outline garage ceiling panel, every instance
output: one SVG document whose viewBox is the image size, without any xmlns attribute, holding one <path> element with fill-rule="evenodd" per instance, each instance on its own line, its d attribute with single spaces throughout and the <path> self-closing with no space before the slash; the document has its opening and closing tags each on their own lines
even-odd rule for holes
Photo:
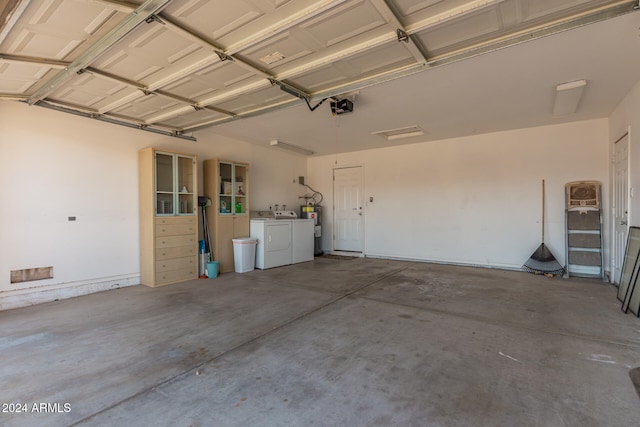
<svg viewBox="0 0 640 427">
<path fill-rule="evenodd" d="M 3 51 L 28 56 L 55 59 L 69 59 L 75 57 L 74 52 L 83 45 L 93 43 L 96 37 L 103 34 L 125 16 L 95 2 L 73 1 L 34 1 L 27 8 L 21 19 L 9 34 L 3 44 Z"/>
<path fill-rule="evenodd" d="M 84 73 L 76 78 L 69 84 L 55 91 L 50 95 L 51 99 L 69 104 L 74 104 L 91 110 L 102 111 L 105 106 L 126 96 L 142 96 L 142 94 L 134 88 L 125 84 L 111 80 L 106 79 L 88 73 Z"/>
<path fill-rule="evenodd" d="M 113 110 L 112 112 L 121 116 L 126 116 L 134 118 L 138 120 L 144 121 L 146 117 L 157 114 L 180 105 L 179 102 L 155 95 L 146 95 Z"/>
<path fill-rule="evenodd" d="M 174 129 L 182 129 L 195 127 L 203 123 L 207 123 L 219 120 L 224 120 L 228 116 L 209 110 L 192 110 L 169 119 L 160 121 L 158 125 Z"/>
<path fill-rule="evenodd" d="M 300 25 L 299 28 L 305 30 L 313 37 L 321 42 L 324 47 L 329 47 L 337 43 L 344 42 L 387 24 L 386 20 L 382 17 L 375 7 L 368 1 L 347 3 L 333 10 L 324 13 L 306 23 Z"/>
<path fill-rule="evenodd" d="M 270 38 L 252 47 L 241 52 L 243 57 L 277 75 L 285 70 L 298 67 L 306 61 L 314 61 L 333 52 L 348 49 L 349 47 L 391 31 L 386 26 L 386 22 L 369 3 L 363 2 L 357 4 L 344 6 L 323 14 L 312 20 Z M 263 60 L 277 53 L 282 54 L 283 59 L 272 64 Z"/>
<path fill-rule="evenodd" d="M 398 11 L 400 16 L 405 20 L 410 16 L 415 21 L 446 13 L 451 10 L 465 5 L 470 2 L 467 0 L 395 0 L 393 3 L 395 9 Z"/>
<path fill-rule="evenodd" d="M 520 9 L 522 14 L 522 20 L 527 21 L 539 19 L 547 19 L 556 14 L 561 15 L 564 10 L 575 8 L 576 9 L 583 9 L 596 2 L 589 0 L 537 0 L 533 1 L 529 0 L 522 1 Z"/>
<path fill-rule="evenodd" d="M 312 92 L 322 92 L 334 88 L 346 86 L 355 80 L 385 73 L 386 71 L 398 69 L 414 64 L 414 59 L 404 46 L 396 43 L 390 43 L 373 50 L 360 53 L 331 63 L 300 76 L 288 79 L 293 83 Z"/>
<path fill-rule="evenodd" d="M 40 80 L 48 75 L 53 69 L 49 66 L 23 63 L 0 60 L 0 93 L 21 95 L 30 93 Z"/>
<path fill-rule="evenodd" d="M 195 1 L 173 2 L 165 9 L 165 13 L 175 17 L 186 27 L 196 30 L 212 40 L 220 40 L 230 33 L 256 20 L 277 7 L 279 3 L 289 3 L 277 1 L 257 1 L 237 0 L 235 1 Z"/>
<path fill-rule="evenodd" d="M 502 22 L 498 8 L 486 8 L 471 14 L 462 19 L 447 22 L 431 29 L 418 33 L 417 38 L 427 50 L 429 53 L 434 54 L 441 52 L 447 48 L 458 47 L 462 45 L 472 45 L 481 39 L 486 38 L 492 34 L 499 32 L 502 28 Z"/>
<path fill-rule="evenodd" d="M 152 23 L 139 28 L 132 33 L 131 38 L 127 38 L 117 43 L 105 54 L 95 62 L 95 67 L 134 81 L 145 82 L 150 85 L 155 82 L 182 71 L 187 68 L 205 61 L 211 62 L 218 60 L 213 52 L 207 51 L 198 45 L 176 34 L 160 24 Z"/>
<path fill-rule="evenodd" d="M 233 98 L 220 103 L 217 106 L 225 110 L 237 112 L 239 114 L 252 112 L 266 105 L 278 104 L 287 102 L 292 97 L 276 87 L 268 86 L 267 87 L 248 93 Z"/>
<path fill-rule="evenodd" d="M 238 119 L 322 97 L 333 96 L 410 74 L 476 54 L 477 45 L 520 43 L 522 34 L 562 22 L 559 31 L 604 19 L 605 13 L 620 14 L 631 11 L 638 1 L 626 0 L 219 0 L 22 0 L 0 3 L 0 16 L 6 17 L 0 25 L 0 98 L 25 100 L 30 104 L 51 103 L 65 105 L 65 111 L 75 110 L 120 117 L 143 126 L 175 126 L 176 133 Z"/>
</svg>

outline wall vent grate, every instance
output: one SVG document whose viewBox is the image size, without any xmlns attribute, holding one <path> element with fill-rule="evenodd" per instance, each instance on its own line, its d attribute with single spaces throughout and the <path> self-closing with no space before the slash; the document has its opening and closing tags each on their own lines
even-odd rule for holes
<svg viewBox="0 0 640 427">
<path fill-rule="evenodd" d="M 17 283 L 49 279 L 53 278 L 53 266 L 47 267 L 30 268 L 18 270 L 12 270 L 10 273 L 10 283 Z"/>
</svg>

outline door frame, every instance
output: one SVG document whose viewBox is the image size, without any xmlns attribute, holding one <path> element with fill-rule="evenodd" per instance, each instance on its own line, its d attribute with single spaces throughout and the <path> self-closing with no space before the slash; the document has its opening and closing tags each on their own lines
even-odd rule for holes
<svg viewBox="0 0 640 427">
<path fill-rule="evenodd" d="M 631 192 L 630 182 L 631 172 L 631 129 L 629 126 L 624 133 L 613 142 L 611 160 L 612 169 L 610 186 L 611 196 L 611 211 L 610 227 L 611 232 L 609 241 L 610 263 L 610 274 L 609 283 L 615 284 L 615 256 L 624 258 L 625 253 L 619 254 L 616 251 L 616 241 L 615 237 L 616 229 L 616 215 L 615 211 L 616 207 L 615 193 L 616 165 L 616 144 L 626 138 L 627 150 L 627 172 L 626 176 L 627 184 L 626 200 L 627 208 L 627 231 L 626 235 L 628 239 L 628 231 L 632 213 L 630 192 Z"/>
<path fill-rule="evenodd" d="M 361 168 L 362 176 L 363 199 L 365 192 L 365 165 L 362 163 L 354 163 L 352 164 L 333 165 L 331 172 L 332 194 L 331 204 L 332 203 L 331 211 L 332 219 L 332 228 L 331 233 L 332 235 L 331 240 L 332 250 L 339 253 L 343 251 L 337 250 L 335 246 L 335 230 L 336 224 L 335 201 L 335 171 L 338 169 L 343 169 L 359 167 Z M 361 256 L 365 256 L 366 240 L 366 205 L 366 200 L 362 199 L 363 207 L 363 213 L 364 213 L 362 221 L 362 250 L 353 252 L 349 251 L 345 252 L 351 254 L 361 254 Z"/>
</svg>

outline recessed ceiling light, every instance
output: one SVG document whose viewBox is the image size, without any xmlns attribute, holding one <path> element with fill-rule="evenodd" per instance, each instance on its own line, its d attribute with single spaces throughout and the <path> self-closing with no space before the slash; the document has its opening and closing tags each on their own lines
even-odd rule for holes
<svg viewBox="0 0 640 427">
<path fill-rule="evenodd" d="M 393 129 L 373 132 L 371 133 L 382 137 L 389 141 L 425 135 L 427 132 L 421 128 L 417 126 L 411 126 L 407 127 Z"/>
</svg>

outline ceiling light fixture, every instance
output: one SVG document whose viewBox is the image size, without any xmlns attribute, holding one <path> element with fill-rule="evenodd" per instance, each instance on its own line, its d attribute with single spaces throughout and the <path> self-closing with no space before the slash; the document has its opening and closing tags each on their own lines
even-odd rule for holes
<svg viewBox="0 0 640 427">
<path fill-rule="evenodd" d="M 417 126 L 410 126 L 408 127 L 398 128 L 394 129 L 372 132 L 372 134 L 380 136 L 384 138 L 389 141 L 419 136 L 425 135 L 426 133 L 423 129 Z"/>
<path fill-rule="evenodd" d="M 557 117 L 572 114 L 576 112 L 584 90 L 587 84 L 587 80 L 578 80 L 570 82 L 557 85 L 555 100 L 553 108 L 553 115 Z"/>
<path fill-rule="evenodd" d="M 277 139 L 274 139 L 269 142 L 271 146 L 304 155 L 313 155 L 314 153 L 313 151 L 294 145 L 283 142 Z"/>
</svg>

